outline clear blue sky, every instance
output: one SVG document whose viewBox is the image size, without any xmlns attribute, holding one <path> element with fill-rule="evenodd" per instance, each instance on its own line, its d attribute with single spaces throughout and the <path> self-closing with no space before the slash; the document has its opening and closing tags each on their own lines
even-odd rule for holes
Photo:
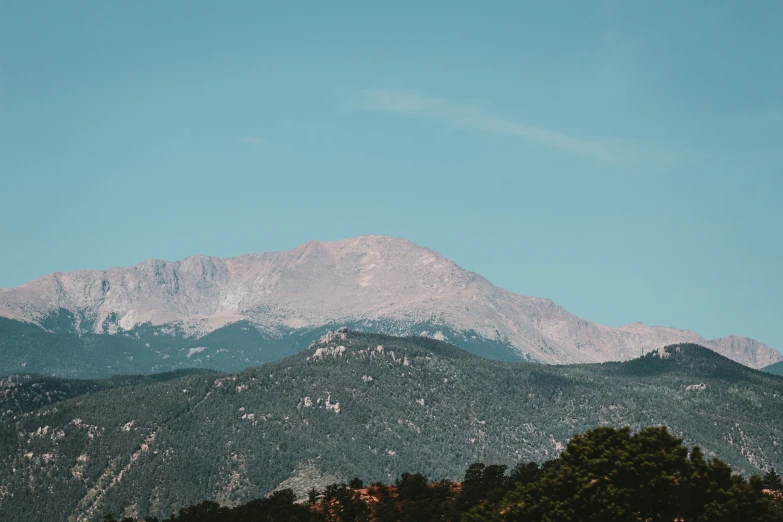
<svg viewBox="0 0 783 522">
<path fill-rule="evenodd" d="M 288 249 L 310 239 L 330 240 L 363 234 L 399 235 L 434 249 L 510 291 L 551 298 L 579 316 L 611 326 L 637 321 L 692 329 L 709 338 L 739 333 L 783 349 L 783 1 L 728 2 L 388 2 L 0 1 L 0 287 L 15 286 L 49 272 L 132 265 L 151 257 L 173 260 L 197 253 L 223 256 Z"/>
</svg>

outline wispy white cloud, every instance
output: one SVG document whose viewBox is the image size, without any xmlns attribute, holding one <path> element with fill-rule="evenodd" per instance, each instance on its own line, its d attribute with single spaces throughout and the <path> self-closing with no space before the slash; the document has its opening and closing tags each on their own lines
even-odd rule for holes
<svg viewBox="0 0 783 522">
<path fill-rule="evenodd" d="M 253 136 L 244 136 L 237 139 L 242 143 L 250 144 L 255 145 L 266 145 L 268 142 L 264 139 L 259 137 Z"/>
<path fill-rule="evenodd" d="M 620 155 L 609 143 L 577 138 L 551 130 L 507 119 L 472 105 L 424 95 L 414 91 L 398 90 L 366 90 L 357 92 L 354 101 L 358 108 L 365 110 L 400 114 L 440 121 L 463 128 L 519 138 L 523 140 L 548 146 L 567 152 L 580 155 L 607 162 L 620 162 Z"/>
</svg>

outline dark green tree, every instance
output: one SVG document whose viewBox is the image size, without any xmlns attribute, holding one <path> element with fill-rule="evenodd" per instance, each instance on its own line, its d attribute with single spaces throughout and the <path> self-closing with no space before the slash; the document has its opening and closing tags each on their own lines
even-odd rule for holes
<svg viewBox="0 0 783 522">
<path fill-rule="evenodd" d="M 492 465 L 486 466 L 481 463 L 476 463 L 469 466 L 462 484 L 462 490 L 458 502 L 459 510 L 466 511 L 477 505 L 483 501 L 488 501 L 498 502 L 505 492 L 505 488 L 509 479 L 505 475 L 507 468 L 505 465 Z"/>
<path fill-rule="evenodd" d="M 776 472 L 774 468 L 770 468 L 765 474 L 763 478 L 763 486 L 767 489 L 780 492 L 783 491 L 783 478 Z"/>
<path fill-rule="evenodd" d="M 487 503 L 477 506 L 462 519 L 466 522 L 482 520 L 584 522 L 614 521 L 619 522 L 669 522 L 676 520 L 707 522 L 745 521 L 774 521 L 770 496 L 763 493 L 764 481 L 756 476 L 747 481 L 739 475 L 732 474 L 731 468 L 717 459 L 707 462 L 698 447 L 690 455 L 680 439 L 672 436 L 665 427 L 650 427 L 631 435 L 630 429 L 596 428 L 572 439 L 556 465 L 551 466 L 539 479 L 525 484 L 521 482 L 499 503 Z"/>
<path fill-rule="evenodd" d="M 228 517 L 230 512 L 229 508 L 221 506 L 214 502 L 208 500 L 197 505 L 188 507 L 181 509 L 176 519 L 177 522 L 222 522 Z"/>
<path fill-rule="evenodd" d="M 466 511 L 474 506 L 478 505 L 482 498 L 483 490 L 484 470 L 486 466 L 482 463 L 475 463 L 470 465 L 466 471 L 462 484 L 462 488 L 458 502 L 458 506 L 461 511 Z"/>
<path fill-rule="evenodd" d="M 419 473 L 411 474 L 407 473 L 403 473 L 400 478 L 395 482 L 399 499 L 405 501 L 409 501 L 418 500 L 422 498 L 426 498 L 429 493 L 428 488 L 429 481 L 425 476 Z"/>
<path fill-rule="evenodd" d="M 375 504 L 374 515 L 378 522 L 398 522 L 400 519 L 397 502 L 392 496 L 389 487 L 381 484 L 373 486 L 378 499 L 376 506 Z"/>
<path fill-rule="evenodd" d="M 537 462 L 519 462 L 511 471 L 509 477 L 509 485 L 513 488 L 515 484 L 520 483 L 524 485 L 536 481 L 543 473 Z"/>
</svg>

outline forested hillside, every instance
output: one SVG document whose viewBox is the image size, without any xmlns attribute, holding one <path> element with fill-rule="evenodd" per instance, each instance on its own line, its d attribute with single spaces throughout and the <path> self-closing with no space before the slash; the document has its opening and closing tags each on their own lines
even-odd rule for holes
<svg viewBox="0 0 783 522">
<path fill-rule="evenodd" d="M 766 367 L 762 370 L 775 375 L 783 375 L 783 362 L 780 362 Z"/>
<path fill-rule="evenodd" d="M 404 473 L 392 484 L 376 483 L 366 486 L 359 477 L 342 484 L 333 483 L 320 490 L 313 487 L 300 499 L 292 489 L 277 490 L 267 497 L 233 507 L 225 506 L 209 501 L 184 508 L 167 522 L 394 522 L 402 521 L 485 522 L 582 522 L 587 521 L 640 522 L 659 521 L 704 522 L 783 522 L 783 478 L 774 470 L 746 478 L 732 473 L 732 469 L 718 459 L 705 459 L 700 447 L 687 448 L 664 427 L 647 427 L 634 434 L 627 429 L 597 428 L 575 436 L 560 457 L 543 463 L 521 462 L 509 470 L 506 466 L 475 463 L 468 467 L 461 482 L 430 481 L 421 474 Z M 106 513 L 104 521 L 116 521 L 113 513 Z M 136 522 L 131 516 L 122 522 Z"/>
<path fill-rule="evenodd" d="M 188 336 L 180 327 L 140 325 L 130 330 L 110 335 L 76 331 L 73 326 L 78 318 L 68 312 L 63 311 L 48 317 L 44 323 L 45 329 L 37 325 L 0 317 L 0 376 L 23 373 L 35 373 L 75 379 L 93 379 L 124 374 L 150 374 L 190 368 L 205 368 L 220 371 L 240 371 L 246 368 L 278 360 L 302 351 L 330 329 L 336 329 L 342 325 L 328 325 L 317 328 L 280 328 L 273 331 L 261 331 L 257 326 L 245 321 L 229 324 L 201 337 Z M 350 329 L 378 331 L 395 334 L 413 329 L 431 336 L 446 337 L 466 350 L 486 358 L 507 361 L 526 360 L 501 340 L 489 340 L 471 331 L 457 332 L 444 327 L 423 323 L 404 325 L 392 322 L 358 321 L 346 324 Z"/>
<path fill-rule="evenodd" d="M 122 374 L 144 374 L 166 372 L 188 368 L 207 368 L 222 371 L 238 371 L 248 367 L 280 359 L 304 349 L 326 329 L 304 329 L 282 332 L 275 336 L 262 333 L 256 327 L 242 322 L 228 325 L 200 338 L 187 337 L 177 328 L 155 328 L 148 325 L 142 325 L 130 331 L 111 335 L 77 332 L 72 330 L 71 323 L 74 319 L 68 314 L 50 318 L 44 329 L 34 324 L 0 318 L 0 376 L 21 373 L 36 373 L 68 378 L 99 378 Z"/>
<path fill-rule="evenodd" d="M 11 417 L 68 399 L 82 395 L 110 389 L 169 381 L 191 375 L 204 375 L 216 373 L 210 370 L 194 369 L 186 369 L 170 372 L 147 375 L 128 375 L 92 380 L 64 379 L 34 374 L 26 374 L 9 376 L 4 378 L 0 377 L 0 415 Z"/>
<path fill-rule="evenodd" d="M 359 475 L 369 482 L 393 480 L 405 472 L 419 472 L 433 479 L 459 479 L 473 461 L 512 466 L 521 461 L 545 461 L 558 456 L 573 435 L 597 426 L 629 426 L 634 430 L 650 425 L 666 425 L 689 444 L 700 444 L 708 457 L 719 456 L 742 472 L 756 472 L 771 466 L 783 468 L 783 378 L 752 370 L 696 345 L 675 345 L 629 362 L 574 366 L 549 366 L 526 363 L 505 363 L 478 358 L 446 343 L 424 338 L 399 338 L 350 332 L 333 335 L 303 352 L 283 360 L 230 375 L 193 375 L 170 381 L 93 392 L 12 417 L 4 416 L 0 428 L 0 516 L 4 521 L 51 520 L 95 520 L 108 511 L 133 517 L 168 516 L 185 506 L 211 499 L 229 506 L 263 496 L 279 486 L 297 482 L 302 485 L 327 473 L 342 481 Z"/>
</svg>

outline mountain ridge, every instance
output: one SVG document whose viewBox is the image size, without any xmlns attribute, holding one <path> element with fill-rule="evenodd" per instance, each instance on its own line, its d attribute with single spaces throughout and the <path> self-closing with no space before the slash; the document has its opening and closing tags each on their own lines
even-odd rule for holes
<svg viewBox="0 0 783 522">
<path fill-rule="evenodd" d="M 438 325 L 459 332 L 471 331 L 481 338 L 508 345 L 522 356 L 547 363 L 583 363 L 631 359 L 656 348 L 679 342 L 699 343 L 755 369 L 783 360 L 783 355 L 772 348 L 745 337 L 730 337 L 708 340 L 691 331 L 631 323 L 615 329 L 574 316 L 549 299 L 521 295 L 499 288 L 482 276 L 466 270 L 436 252 L 401 238 L 362 236 L 332 242 L 310 241 L 288 251 L 239 255 L 229 259 L 195 254 L 180 261 L 146 260 L 133 267 L 61 272 L 47 275 L 15 288 L 0 289 L 0 316 L 42 325 L 49 316 L 67 311 L 74 316 L 73 331 L 116 334 L 147 324 L 154 326 L 175 325 L 191 337 L 199 337 L 227 325 L 246 320 L 271 336 L 287 329 L 310 328 L 355 321 L 393 323 L 413 334 L 415 325 L 430 324 L 436 334 Z"/>
<path fill-rule="evenodd" d="M 158 382 L 77 394 L 95 382 L 52 381 L 44 390 L 22 384 L 0 399 L 0 450 L 0 516 L 5 520 L 97 520 L 108 511 L 132 516 L 167 516 L 182 506 L 212 499 L 228 506 L 264 495 L 297 476 L 303 464 L 343 481 L 358 475 L 370 481 L 395 479 L 401 472 L 420 472 L 435 478 L 458 478 L 472 461 L 512 465 L 521 461 L 543 461 L 556 457 L 573 434 L 598 426 L 668 426 L 673 434 L 701 447 L 707 457 L 717 456 L 745 473 L 783 465 L 783 379 L 741 365 L 701 346 L 677 345 L 659 349 L 631 361 L 559 366 L 484 360 L 442 341 L 417 337 L 403 338 L 349 331 L 332 333 L 303 351 L 282 360 L 231 374 L 199 374 Z M 36 409 L 21 411 L 13 405 L 34 401 Z"/>
<path fill-rule="evenodd" d="M 779 362 L 762 368 L 762 371 L 776 375 L 783 376 L 783 362 Z"/>
</svg>

